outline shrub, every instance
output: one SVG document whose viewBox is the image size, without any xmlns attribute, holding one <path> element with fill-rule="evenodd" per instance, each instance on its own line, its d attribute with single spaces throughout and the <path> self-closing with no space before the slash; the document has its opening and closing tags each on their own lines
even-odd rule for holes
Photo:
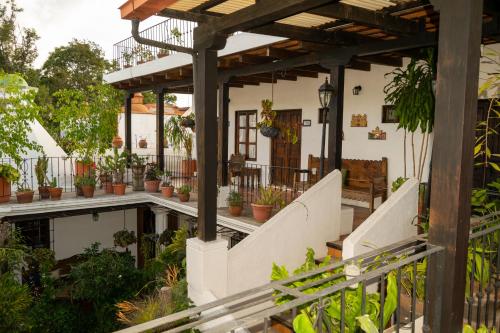
<svg viewBox="0 0 500 333">
<path fill-rule="evenodd" d="M 12 273 L 7 273 L 0 276 L 0 332 L 28 332 L 27 318 L 27 311 L 31 303 L 31 298 L 28 287 L 26 285 L 22 285 L 17 281 Z"/>
</svg>

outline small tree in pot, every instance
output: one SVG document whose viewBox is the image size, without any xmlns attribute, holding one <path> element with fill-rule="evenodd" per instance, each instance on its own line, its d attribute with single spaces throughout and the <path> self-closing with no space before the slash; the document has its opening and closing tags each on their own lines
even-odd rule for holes
<svg viewBox="0 0 500 333">
<path fill-rule="evenodd" d="M 42 157 L 38 157 L 37 162 L 35 166 L 35 170 L 38 186 L 38 188 L 40 199 L 49 199 L 50 197 L 49 187 L 46 181 L 47 177 L 48 163 L 48 159 L 44 154 Z"/>
<path fill-rule="evenodd" d="M 81 188 L 84 197 L 87 198 L 92 198 L 94 195 L 95 187 L 97 182 L 95 172 L 91 172 L 88 174 L 86 174 L 82 176 L 76 176 L 75 185 L 76 185 Z"/>
<path fill-rule="evenodd" d="M 57 179 L 54 177 L 50 183 L 49 181 L 49 188 L 50 198 L 52 201 L 56 201 L 61 199 L 62 193 L 62 188 L 57 186 Z"/>
<path fill-rule="evenodd" d="M 254 219 L 260 222 L 265 222 L 271 217 L 273 209 L 275 205 L 279 205 L 280 207 L 284 207 L 284 201 L 281 196 L 281 191 L 271 188 L 267 188 L 260 187 L 259 192 L 259 196 L 255 203 L 251 203 Z"/>
<path fill-rule="evenodd" d="M 145 188 L 147 192 L 154 193 L 158 192 L 160 183 L 161 181 L 161 177 L 163 173 L 161 170 L 159 170 L 156 163 L 149 163 L 147 165 L 145 177 Z"/>
<path fill-rule="evenodd" d="M 113 173 L 112 175 L 113 170 L 109 167 L 107 163 L 103 163 L 102 161 L 99 161 L 99 167 L 98 165 L 99 173 L 99 178 L 101 186 L 101 188 L 104 188 L 106 194 L 113 194 Z"/>
<path fill-rule="evenodd" d="M 124 195 L 125 193 L 126 184 L 124 182 L 124 174 L 126 169 L 127 159 L 127 153 L 123 152 L 119 153 L 117 148 L 113 148 L 113 156 L 106 156 L 105 161 L 107 168 L 112 172 L 113 176 L 113 193 L 117 195 Z"/>
<path fill-rule="evenodd" d="M 236 216 L 236 217 L 241 215 L 243 207 L 243 199 L 240 193 L 236 191 L 231 191 L 228 196 L 227 200 L 228 204 L 228 208 L 229 212 L 232 216 Z"/>
<path fill-rule="evenodd" d="M 174 187 L 171 183 L 170 177 L 171 175 L 172 174 L 168 171 L 166 171 L 165 174 L 166 180 L 162 183 L 161 188 L 162 195 L 168 198 L 172 197 L 174 192 Z"/>
<path fill-rule="evenodd" d="M 180 201 L 182 202 L 186 202 L 189 201 L 190 197 L 191 187 L 188 185 L 186 184 L 177 189 L 177 193 Z"/>
<path fill-rule="evenodd" d="M 136 154 L 135 153 L 131 155 L 131 158 L 132 181 L 133 191 L 144 191 L 144 178 L 145 168 L 146 170 L 145 158 L 140 157 Z"/>
</svg>

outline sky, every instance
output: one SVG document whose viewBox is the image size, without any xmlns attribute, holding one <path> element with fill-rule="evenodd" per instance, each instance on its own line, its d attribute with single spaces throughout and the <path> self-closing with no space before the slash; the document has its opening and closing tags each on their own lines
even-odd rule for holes
<svg viewBox="0 0 500 333">
<path fill-rule="evenodd" d="M 18 7 L 23 8 L 23 12 L 18 14 L 18 23 L 20 27 L 34 28 L 40 37 L 37 43 L 37 47 L 39 55 L 34 64 L 39 69 L 55 47 L 65 45 L 74 38 L 87 40 L 95 42 L 105 51 L 106 58 L 113 59 L 113 44 L 131 36 L 131 21 L 121 19 L 118 7 L 126 0 L 16 0 Z M 158 17 L 152 17 L 141 24 L 141 30 L 166 19 Z M 191 98 L 185 95 L 179 95 L 177 104 L 181 106 L 191 105 Z"/>
</svg>

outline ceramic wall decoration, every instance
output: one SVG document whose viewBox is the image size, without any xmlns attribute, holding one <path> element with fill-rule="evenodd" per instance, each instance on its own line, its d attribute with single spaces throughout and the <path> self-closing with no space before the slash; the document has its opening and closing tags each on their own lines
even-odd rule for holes
<svg viewBox="0 0 500 333">
<path fill-rule="evenodd" d="M 380 130 L 378 126 L 375 129 L 368 133 L 368 139 L 371 140 L 386 140 L 386 132 L 382 130 Z"/>
<path fill-rule="evenodd" d="M 353 114 L 352 116 L 351 123 L 351 127 L 367 127 L 368 124 L 367 119 L 367 115 L 365 114 Z"/>
</svg>

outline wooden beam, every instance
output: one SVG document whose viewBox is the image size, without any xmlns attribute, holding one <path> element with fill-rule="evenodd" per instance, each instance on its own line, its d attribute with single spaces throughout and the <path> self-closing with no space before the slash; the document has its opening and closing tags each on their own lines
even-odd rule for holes
<svg viewBox="0 0 500 333">
<path fill-rule="evenodd" d="M 336 169 L 341 170 L 342 162 L 342 146 L 343 116 L 344 94 L 344 85 L 345 71 L 344 66 L 338 65 L 331 67 L 330 81 L 335 90 L 334 95 L 330 102 L 328 118 L 329 119 L 328 136 L 328 169 L 330 172 Z"/>
<path fill-rule="evenodd" d="M 124 111 L 125 119 L 124 117 L 125 129 L 125 151 L 131 154 L 132 150 L 132 132 L 131 128 L 132 110 L 132 101 L 133 93 L 128 92 L 125 96 L 125 104 Z"/>
<path fill-rule="evenodd" d="M 200 40 L 195 41 L 195 49 L 205 44 L 204 39 L 209 39 L 218 34 L 229 34 L 238 31 L 245 31 L 268 24 L 281 19 L 331 3 L 338 2 L 338 0 L 282 0 L 278 1 L 274 0 L 260 0 L 257 3 L 216 19 L 209 24 L 202 24 L 197 28 L 199 32 Z"/>
<path fill-rule="evenodd" d="M 218 155 L 218 147 L 217 104 L 217 49 L 201 49 L 194 60 L 195 76 L 194 82 L 195 86 L 196 131 L 198 178 L 198 237 L 205 242 L 216 240 L 217 232 L 217 161 L 214 157 Z"/>
<path fill-rule="evenodd" d="M 216 6 L 228 0 L 209 0 L 193 8 L 191 11 L 198 13 L 208 10 L 211 8 Z"/>
<path fill-rule="evenodd" d="M 347 64 L 346 63 L 346 68 L 353 69 L 351 70 L 370 71 L 371 69 L 371 64 L 366 62 L 361 62 L 354 59 Z"/>
<path fill-rule="evenodd" d="M 288 59 L 286 58 L 294 57 L 299 55 L 303 55 L 303 53 L 288 50 L 283 48 L 279 48 L 270 46 L 266 50 L 266 56 L 269 57 L 277 59 Z"/>
<path fill-rule="evenodd" d="M 182 11 L 170 9 L 165 9 L 155 15 L 159 16 L 183 20 L 201 23 L 205 23 L 210 21 L 211 20 L 211 16 L 198 13 L 190 11 Z"/>
<path fill-rule="evenodd" d="M 462 331 L 467 268 L 467 259 L 471 204 L 473 153 L 476 120 L 482 17 L 482 1 L 472 0 L 440 1 L 439 48 L 435 120 L 432 159 L 432 173 L 429 242 L 434 245 L 443 247 L 441 262 L 436 256 L 430 256 L 427 280 L 428 296 L 426 304 L 431 332 L 453 333 Z"/>
<path fill-rule="evenodd" d="M 294 68 L 295 69 L 287 71 L 287 72 L 292 75 L 305 77 L 312 78 L 318 78 L 318 72 L 312 71 L 303 70 Z"/>
<path fill-rule="evenodd" d="M 356 60 L 360 62 L 369 62 L 367 63 L 382 65 L 394 67 L 402 67 L 403 65 L 403 61 L 401 57 L 393 57 L 377 55 L 371 55 L 373 56 L 361 57 L 356 57 Z"/>
<path fill-rule="evenodd" d="M 267 57 L 250 54 L 241 54 L 239 55 L 238 55 L 237 59 L 240 63 L 251 64 L 259 64 L 269 62 L 272 60 Z"/>
<path fill-rule="evenodd" d="M 156 97 L 156 155 L 158 164 L 158 168 L 163 171 L 165 166 L 164 145 L 164 102 L 165 104 L 164 96 L 165 92 L 164 89 L 159 89 L 155 91 Z"/>
<path fill-rule="evenodd" d="M 229 125 L 229 85 L 221 79 L 218 84 L 219 101 L 218 116 L 218 184 L 221 186 L 228 186 L 228 156 L 229 150 L 228 145 L 229 135 L 228 137 Z"/>
<path fill-rule="evenodd" d="M 367 9 L 342 3 L 337 3 L 308 11 L 309 13 L 339 19 L 364 25 L 370 27 L 378 28 L 390 34 L 405 35 L 411 35 L 419 32 L 419 26 L 417 22 L 408 20 L 395 16 L 381 12 Z"/>
</svg>

